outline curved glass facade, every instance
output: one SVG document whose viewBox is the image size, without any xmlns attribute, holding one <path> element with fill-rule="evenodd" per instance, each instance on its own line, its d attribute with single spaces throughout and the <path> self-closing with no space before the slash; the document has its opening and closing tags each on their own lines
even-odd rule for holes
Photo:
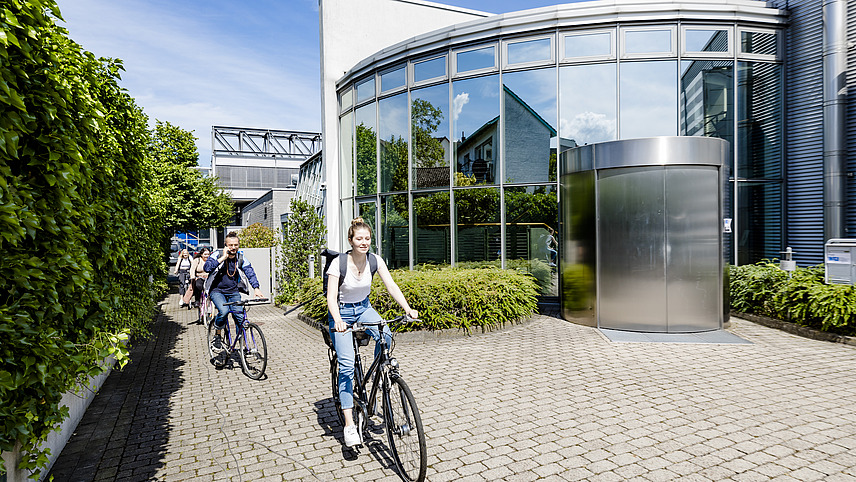
<svg viewBox="0 0 856 482">
<path fill-rule="evenodd" d="M 463 43 L 447 38 L 445 46 L 395 54 L 394 61 L 380 57 L 339 82 L 341 206 L 343 223 L 359 213 L 376 227 L 375 249 L 393 267 L 418 267 L 423 264 L 492 265 L 527 270 L 537 277 L 544 295 L 558 295 L 556 251 L 560 252 L 557 159 L 562 151 L 580 145 L 612 140 L 657 136 L 711 136 L 728 140 L 732 145 L 731 188 L 726 202 L 735 232 L 728 242 L 727 260 L 741 264 L 778 256 L 782 243 L 782 80 L 777 29 L 733 20 L 688 23 L 676 20 L 634 25 L 628 22 L 566 28 L 541 28 L 504 37 L 497 31 Z"/>
</svg>

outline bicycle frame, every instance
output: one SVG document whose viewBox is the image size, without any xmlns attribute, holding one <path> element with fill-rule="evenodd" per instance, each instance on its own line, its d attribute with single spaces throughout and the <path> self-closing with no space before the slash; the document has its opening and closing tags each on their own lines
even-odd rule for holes
<svg viewBox="0 0 856 482">
<path fill-rule="evenodd" d="M 398 377 L 398 366 L 389 352 L 390 347 L 383 333 L 383 322 L 364 323 L 360 326 L 376 326 L 380 334 L 380 340 L 376 343 L 380 344 L 380 350 L 378 355 L 373 361 L 368 370 L 364 374 L 359 344 L 356 334 L 353 338 L 355 352 L 354 375 L 355 398 L 367 404 L 366 409 L 368 414 L 375 413 L 375 404 L 377 400 L 377 392 L 382 383 L 385 387 L 389 383 L 387 377 L 381 377 L 384 373 L 393 378 Z M 366 381 L 371 381 L 371 387 L 367 393 Z M 371 397 L 367 396 L 370 392 Z"/>
</svg>

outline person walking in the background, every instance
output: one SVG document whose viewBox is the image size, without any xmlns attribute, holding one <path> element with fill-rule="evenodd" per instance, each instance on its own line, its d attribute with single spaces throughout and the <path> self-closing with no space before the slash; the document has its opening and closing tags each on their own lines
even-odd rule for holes
<svg viewBox="0 0 856 482">
<path fill-rule="evenodd" d="M 190 270 L 190 288 L 185 294 L 183 299 L 185 304 L 189 306 L 197 306 L 203 289 L 205 280 L 209 275 L 204 269 L 205 263 L 210 255 L 210 250 L 207 246 L 198 251 L 194 256 Z M 193 302 L 191 305 L 191 298 Z"/>
<path fill-rule="evenodd" d="M 192 264 L 192 260 L 187 249 L 182 249 L 179 256 L 174 269 L 174 274 L 178 276 L 179 286 L 179 308 L 185 305 L 184 297 L 190 280 L 190 271 Z"/>
<path fill-rule="evenodd" d="M 548 233 L 546 237 L 546 245 L 548 261 L 551 267 L 557 266 L 558 250 L 558 243 L 555 237 L 555 231 L 551 227 L 547 227 Z"/>
</svg>

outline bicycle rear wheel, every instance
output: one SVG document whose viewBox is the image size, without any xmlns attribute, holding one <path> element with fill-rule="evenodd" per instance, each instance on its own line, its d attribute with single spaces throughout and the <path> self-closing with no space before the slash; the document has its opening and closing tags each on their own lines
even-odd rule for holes
<svg viewBox="0 0 856 482">
<path fill-rule="evenodd" d="M 240 358 L 243 371 L 249 378 L 256 380 L 260 379 L 264 374 L 267 362 L 267 352 L 266 343 L 261 329 L 255 323 L 248 323 L 244 328 L 239 344 L 240 348 Z"/>
<path fill-rule="evenodd" d="M 386 429 L 389 443 L 401 478 L 406 481 L 416 481 L 421 482 L 425 480 L 427 465 L 427 450 L 425 436 L 420 414 L 413 396 L 409 388 L 402 378 L 390 379 L 389 393 L 384 395 L 384 414 L 387 425 Z"/>
<path fill-rule="evenodd" d="M 228 325 L 222 329 L 223 335 L 220 340 L 221 348 L 216 350 L 214 346 L 214 338 L 216 334 L 216 329 L 214 323 L 212 322 L 208 325 L 207 338 L 207 345 L 210 362 L 217 368 L 222 368 L 226 364 L 229 354 L 227 346 L 229 337 L 228 334 Z"/>
</svg>

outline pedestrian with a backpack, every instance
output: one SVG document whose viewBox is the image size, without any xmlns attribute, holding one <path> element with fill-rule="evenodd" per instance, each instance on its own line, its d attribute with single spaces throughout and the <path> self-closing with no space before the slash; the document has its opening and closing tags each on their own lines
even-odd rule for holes
<svg viewBox="0 0 856 482">
<path fill-rule="evenodd" d="M 341 407 L 345 421 L 344 434 L 345 446 L 352 447 L 361 443 L 360 435 L 353 419 L 353 381 L 355 357 L 352 331 L 347 329 L 356 322 L 375 322 L 383 320 L 369 302 L 373 273 L 377 271 L 393 299 L 401 306 L 407 316 L 413 319 L 418 319 L 418 311 L 411 308 L 400 289 L 392 278 L 384 261 L 369 251 L 372 235 L 371 227 L 360 218 L 355 218 L 348 231 L 348 240 L 352 248 L 349 252 L 340 254 L 338 260 L 330 262 L 326 274 L 328 279 L 326 296 L 329 313 L 328 318 L 331 336 L 338 358 L 338 384 Z M 380 334 L 376 327 L 367 327 L 366 331 L 375 339 L 375 357 L 378 357 Z M 391 334 L 388 327 L 383 327 L 387 343 L 391 344 Z"/>
</svg>

